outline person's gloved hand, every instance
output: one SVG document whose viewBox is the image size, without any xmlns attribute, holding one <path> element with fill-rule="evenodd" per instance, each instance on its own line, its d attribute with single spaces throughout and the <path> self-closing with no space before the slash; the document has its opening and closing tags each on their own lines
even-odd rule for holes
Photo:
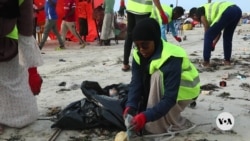
<svg viewBox="0 0 250 141">
<path fill-rule="evenodd" d="M 137 132 L 141 131 L 142 129 L 145 125 L 146 121 L 146 116 L 142 113 L 141 113 L 137 114 L 137 115 L 133 117 L 132 122 L 132 126 L 134 126 L 134 128 L 133 129 Z"/>
<path fill-rule="evenodd" d="M 179 42 L 183 41 L 182 40 L 180 37 L 176 36 L 174 36 L 175 40 Z"/>
<path fill-rule="evenodd" d="M 34 95 L 38 95 L 40 92 L 43 80 L 42 79 L 40 75 L 38 74 L 37 69 L 36 67 L 32 67 L 34 68 L 30 68 L 28 69 L 29 75 L 29 83 L 31 90 L 32 91 Z"/>
<path fill-rule="evenodd" d="M 128 114 L 131 114 L 129 115 L 134 116 L 136 113 L 136 109 L 130 107 L 126 107 L 124 111 L 123 112 L 123 118 L 125 119 Z"/>
<path fill-rule="evenodd" d="M 168 24 L 168 18 L 165 13 L 164 11 L 160 11 L 160 15 L 162 20 L 162 24 Z"/>
<path fill-rule="evenodd" d="M 214 51 L 215 49 L 216 43 L 214 42 L 213 41 L 211 51 Z"/>
<path fill-rule="evenodd" d="M 123 1 L 120 2 L 120 7 L 118 11 L 118 12 L 120 16 L 124 16 L 124 12 L 126 8 L 125 6 L 125 2 Z"/>
</svg>

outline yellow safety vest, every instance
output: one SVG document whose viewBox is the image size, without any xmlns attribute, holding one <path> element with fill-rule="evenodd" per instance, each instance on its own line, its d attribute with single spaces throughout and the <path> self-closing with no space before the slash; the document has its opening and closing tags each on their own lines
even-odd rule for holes
<svg viewBox="0 0 250 141">
<path fill-rule="evenodd" d="M 222 2 L 218 2 L 208 3 L 204 5 L 203 5 L 205 9 L 205 15 L 208 22 L 210 26 L 217 22 L 221 17 L 223 13 L 229 6 L 234 5 L 232 2 L 228 2 L 224 1 Z"/>
<path fill-rule="evenodd" d="M 146 14 L 150 13 L 152 10 L 153 1 L 151 0 L 128 0 L 127 5 L 127 11 L 130 11 L 128 12 L 139 14 L 139 15 Z"/>
<path fill-rule="evenodd" d="M 151 16 L 149 17 L 156 19 L 160 25 L 162 24 L 162 20 L 160 14 L 160 13 L 156 6 L 155 5 L 152 9 Z M 169 23 L 173 20 L 172 19 L 173 8 L 167 5 L 163 4 L 161 5 L 164 12 L 168 14 L 168 21 Z"/>
<path fill-rule="evenodd" d="M 151 61 L 149 69 L 149 74 L 152 75 L 155 71 L 160 70 L 161 66 L 168 60 L 170 56 L 179 57 L 183 58 L 182 67 L 181 82 L 179 88 L 177 99 L 177 101 L 182 100 L 189 100 L 195 98 L 199 95 L 200 91 L 200 83 L 199 74 L 197 70 L 194 65 L 190 62 L 184 49 L 171 43 L 162 41 L 163 43 L 163 48 L 161 56 L 161 58 L 157 59 Z M 133 53 L 133 57 L 136 63 L 139 64 L 140 64 L 140 59 L 138 55 L 138 49 L 135 48 Z M 161 91 L 164 93 L 164 90 Z"/>
</svg>

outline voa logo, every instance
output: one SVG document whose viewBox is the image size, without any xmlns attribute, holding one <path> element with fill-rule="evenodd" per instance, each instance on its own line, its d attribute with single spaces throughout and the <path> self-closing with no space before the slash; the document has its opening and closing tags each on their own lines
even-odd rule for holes
<svg viewBox="0 0 250 141">
<path fill-rule="evenodd" d="M 234 124 L 234 117 L 232 116 L 233 115 L 227 112 L 222 112 L 224 113 L 221 113 L 217 116 L 216 121 L 217 127 L 222 130 L 231 130 L 233 128 Z"/>
</svg>

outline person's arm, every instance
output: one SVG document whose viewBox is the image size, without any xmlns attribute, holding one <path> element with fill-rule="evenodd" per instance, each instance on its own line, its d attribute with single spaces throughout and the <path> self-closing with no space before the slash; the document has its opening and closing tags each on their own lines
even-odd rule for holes
<svg viewBox="0 0 250 141">
<path fill-rule="evenodd" d="M 213 43 L 216 45 L 219 40 L 221 36 L 221 31 L 214 40 Z"/>
<path fill-rule="evenodd" d="M 168 22 L 168 18 L 163 10 L 163 8 L 162 8 L 160 0 L 153 0 L 154 3 L 158 10 L 159 10 L 161 18 L 162 18 L 162 22 L 163 24 L 167 24 Z"/>
<path fill-rule="evenodd" d="M 155 5 L 159 11 L 163 11 L 163 8 L 162 8 L 160 0 L 153 0 L 153 1 Z"/>
<path fill-rule="evenodd" d="M 138 110 L 138 104 L 140 100 L 140 96 L 143 90 L 142 79 L 142 74 L 140 70 L 140 67 L 134 60 L 133 58 L 132 63 L 132 76 L 131 81 L 129 86 L 128 99 L 126 105 L 126 107 L 130 107 Z"/>
<path fill-rule="evenodd" d="M 204 31 L 206 32 L 210 26 L 204 14 L 203 16 L 202 14 L 201 19 L 201 23 L 202 23 L 204 27 Z"/>
<path fill-rule="evenodd" d="M 171 30 L 172 35 L 175 39 L 176 41 L 180 42 L 183 40 L 181 38 L 177 36 L 176 27 L 174 25 L 174 21 L 172 21 L 168 24 L 169 26 L 169 27 Z"/>
<path fill-rule="evenodd" d="M 182 58 L 171 57 L 165 64 L 161 69 L 163 71 L 164 89 L 164 95 L 159 103 L 156 103 L 156 105 L 154 107 L 150 108 L 143 112 L 146 116 L 147 122 L 150 121 L 154 121 L 166 115 L 172 107 L 176 104 L 181 78 L 182 68 L 181 70 L 182 62 Z"/>
</svg>

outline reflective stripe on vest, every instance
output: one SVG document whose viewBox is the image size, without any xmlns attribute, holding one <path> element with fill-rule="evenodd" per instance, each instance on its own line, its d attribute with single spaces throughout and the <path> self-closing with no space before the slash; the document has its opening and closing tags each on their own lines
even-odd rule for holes
<svg viewBox="0 0 250 141">
<path fill-rule="evenodd" d="M 204 5 L 205 9 L 205 13 L 207 20 L 210 26 L 211 25 L 212 25 L 218 21 L 222 15 L 222 13 L 230 6 L 234 4 L 230 2 L 228 2 L 222 1 L 224 2 L 219 2 L 209 3 Z"/>
<path fill-rule="evenodd" d="M 17 26 L 15 25 L 12 31 L 8 34 L 5 36 L 13 39 L 18 39 L 18 33 Z M 22 4 L 24 0 L 19 0 L 19 5 L 21 5 Z"/>
<path fill-rule="evenodd" d="M 162 24 L 162 20 L 160 14 L 160 13 L 156 6 L 153 6 L 151 16 L 149 17 L 156 19 L 160 25 Z M 162 5 L 161 5 L 164 12 L 168 14 L 168 22 L 170 23 L 172 20 L 172 16 L 173 8 L 172 8 L 169 6 L 164 4 Z"/>
<path fill-rule="evenodd" d="M 153 3 L 152 0 L 128 0 L 127 5 L 127 11 L 129 11 L 133 13 L 143 14 L 147 14 L 151 12 L 152 11 L 152 7 Z"/>
<path fill-rule="evenodd" d="M 199 95 L 200 91 L 200 81 L 198 72 L 194 65 L 191 63 L 186 54 L 185 50 L 179 47 L 174 45 L 167 42 L 163 42 L 163 50 L 161 56 L 161 58 L 157 59 L 151 61 L 149 73 L 150 73 L 151 76 L 155 71 L 160 70 L 161 66 L 165 63 L 170 56 L 179 57 L 183 58 L 182 67 L 181 80 L 178 93 L 177 101 L 180 100 L 186 100 L 195 98 Z M 136 62 L 136 63 L 140 64 L 140 59 L 138 55 L 138 51 L 135 47 L 133 54 L 134 59 Z"/>
</svg>

